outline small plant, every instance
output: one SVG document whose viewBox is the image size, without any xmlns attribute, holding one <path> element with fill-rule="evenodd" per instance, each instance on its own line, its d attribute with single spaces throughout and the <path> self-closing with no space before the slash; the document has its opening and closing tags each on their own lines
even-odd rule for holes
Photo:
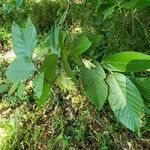
<svg viewBox="0 0 150 150">
<path fill-rule="evenodd" d="M 139 133 L 139 130 L 142 125 L 142 119 L 144 115 L 144 108 L 143 99 L 149 99 L 149 86 L 150 78 L 135 78 L 137 77 L 132 75 L 137 72 L 146 71 L 150 68 L 150 56 L 142 53 L 131 51 L 121 52 L 103 57 L 100 63 L 92 57 L 83 55 L 88 49 L 89 51 L 92 44 L 92 42 L 85 36 L 80 37 L 73 49 L 67 49 L 65 40 L 66 42 L 67 35 L 63 28 L 63 24 L 65 20 L 67 13 L 67 9 L 63 14 L 55 23 L 51 30 L 50 37 L 50 51 L 45 55 L 45 59 L 40 66 L 41 67 L 36 67 L 36 62 L 34 62 L 33 53 L 36 46 L 36 30 L 30 18 L 28 18 L 27 22 L 23 31 L 17 24 L 13 23 L 12 28 L 12 34 L 13 50 L 16 56 L 15 60 L 7 67 L 6 74 L 7 78 L 15 84 L 23 86 L 23 82 L 29 78 L 35 73 L 37 73 L 33 80 L 34 86 L 34 90 L 38 98 L 37 103 L 39 107 L 43 105 L 46 101 L 50 93 L 50 90 L 58 77 L 59 71 L 61 66 L 63 66 L 64 71 L 81 91 L 86 94 L 91 103 L 93 103 L 98 110 L 102 108 L 107 99 L 108 99 L 109 104 L 115 115 L 118 120 L 128 128 L 133 131 Z M 79 82 L 71 68 L 70 59 L 77 65 L 80 71 L 80 75 L 82 83 Z"/>
</svg>

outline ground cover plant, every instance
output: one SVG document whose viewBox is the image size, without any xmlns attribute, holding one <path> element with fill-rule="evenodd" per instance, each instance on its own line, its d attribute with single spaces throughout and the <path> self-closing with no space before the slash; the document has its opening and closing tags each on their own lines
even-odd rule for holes
<svg viewBox="0 0 150 150">
<path fill-rule="evenodd" d="M 3 24 L 8 19 L 13 21 L 13 23 L 8 22 L 2 29 L 2 44 L 1 46 L 3 50 L 9 44 L 12 49 L 13 58 L 9 63 L 4 59 L 1 66 L 2 69 L 0 91 L 2 94 L 2 117 L 13 115 L 10 119 L 5 119 L 1 121 L 1 129 L 5 129 L 7 134 L 2 138 L 2 149 L 125 149 L 149 149 L 149 140 L 147 136 L 149 131 L 148 121 L 149 115 L 150 84 L 149 71 L 150 67 L 149 42 L 149 25 L 147 15 L 143 18 L 149 11 L 149 1 L 142 1 L 138 0 L 130 1 L 92 1 L 88 0 L 86 1 L 49 1 L 45 2 L 41 1 L 37 2 L 29 1 L 12 1 L 2 2 L 3 10 L 1 13 Z M 34 9 L 43 9 L 39 6 L 51 6 L 55 14 L 49 14 L 53 22 L 38 24 L 40 15 L 35 14 Z M 117 136 L 125 133 L 126 142 L 118 144 L 119 140 Z M 20 16 L 25 16 L 23 23 L 15 23 L 21 21 Z M 49 20 L 46 15 L 42 15 L 43 20 Z M 120 127 L 126 131 L 119 133 Z M 11 42 L 8 32 L 11 32 Z M 29 14 L 28 15 L 22 10 L 26 10 Z M 45 14 L 49 8 L 45 8 Z M 12 17 L 10 12 L 15 13 Z M 7 98 L 8 103 L 4 104 Z M 131 136 L 131 141 L 127 139 Z M 29 7 L 34 8 L 32 11 Z M 30 122 L 28 128 L 27 123 Z M 116 125 L 113 127 L 114 121 Z M 0 131 L 4 134 L 4 130 Z M 145 140 L 141 140 L 144 136 Z M 109 141 L 112 137 L 114 139 Z M 30 142 L 30 136 L 32 137 Z"/>
</svg>

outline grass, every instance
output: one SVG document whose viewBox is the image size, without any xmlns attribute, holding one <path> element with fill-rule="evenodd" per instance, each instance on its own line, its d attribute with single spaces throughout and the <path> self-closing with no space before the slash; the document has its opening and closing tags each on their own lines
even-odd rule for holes
<svg viewBox="0 0 150 150">
<path fill-rule="evenodd" d="M 58 81 L 53 89 L 53 93 L 48 102 L 41 109 L 37 109 L 35 98 L 33 94 L 32 83 L 27 82 L 26 89 L 23 100 L 19 99 L 16 93 L 13 93 L 10 97 L 7 90 L 0 95 L 0 149 L 5 150 L 56 150 L 60 149 L 65 150 L 87 149 L 92 150 L 121 150 L 125 149 L 146 150 L 150 148 L 150 141 L 149 136 L 150 128 L 149 123 L 150 117 L 149 108 L 147 108 L 146 113 L 145 125 L 141 130 L 141 137 L 139 137 L 134 133 L 125 128 L 124 126 L 117 122 L 112 112 L 106 103 L 101 111 L 96 110 L 88 101 L 77 89 L 69 90 L 61 86 Z M 86 35 L 95 43 L 92 47 L 94 53 L 88 52 L 91 55 L 97 55 L 96 59 L 99 60 L 104 55 L 119 52 L 117 51 L 132 50 L 142 52 L 149 54 L 150 43 L 149 42 L 150 37 L 149 18 L 149 8 L 134 10 L 127 10 L 117 9 L 115 13 L 107 19 L 103 21 L 103 16 L 99 8 L 95 13 L 95 4 L 89 2 L 85 3 L 80 3 L 80 1 L 72 1 L 72 4 L 69 10 L 65 27 L 70 38 L 66 41 L 68 49 L 73 47 L 72 43 L 73 39 L 77 40 L 82 34 Z M 1 71 L 0 76 L 1 83 L 8 82 L 4 74 L 6 68 L 8 64 L 8 60 L 3 57 L 6 53 L 12 49 L 11 38 L 11 25 L 14 20 L 19 24 L 23 24 L 29 13 L 37 29 L 38 35 L 38 45 L 36 51 L 35 59 L 39 63 L 49 48 L 49 35 L 50 29 L 53 24 L 57 16 L 57 12 L 61 5 L 63 8 L 65 3 L 47 0 L 43 0 L 38 3 L 35 1 L 29 1 L 23 5 L 19 12 L 15 12 L 15 7 L 11 14 L 1 13 L 0 22 L 2 22 L 0 29 L 0 47 L 1 51 L 0 66 Z M 145 76 L 149 76 L 148 72 Z M 2 7 L 2 1 L 0 4 Z"/>
</svg>

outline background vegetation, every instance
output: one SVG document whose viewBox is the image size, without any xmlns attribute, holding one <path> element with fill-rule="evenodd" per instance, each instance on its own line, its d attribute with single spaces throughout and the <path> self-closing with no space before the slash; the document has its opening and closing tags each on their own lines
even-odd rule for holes
<svg viewBox="0 0 150 150">
<path fill-rule="evenodd" d="M 119 149 L 117 150 L 125 149 L 146 150 L 150 149 L 150 141 L 149 137 L 150 133 L 150 109 L 149 100 L 145 102 L 146 104 L 144 125 L 141 129 L 140 136 L 129 130 L 116 120 L 114 115 L 106 102 L 104 106 L 100 111 L 94 108 L 84 95 L 74 86 L 63 70 L 59 70 L 62 75 L 60 79 L 57 80 L 55 85 L 52 89 L 52 93 L 47 102 L 41 109 L 37 109 L 36 98 L 33 88 L 33 81 L 27 80 L 24 88 L 22 85 L 18 88 L 6 79 L 5 72 L 8 65 L 14 57 L 12 51 L 11 28 L 14 21 L 23 28 L 29 15 L 36 28 L 38 39 L 35 54 L 38 66 L 43 62 L 43 57 L 49 49 L 49 34 L 53 25 L 58 17 L 67 8 L 67 2 L 64 0 L 26 0 L 22 1 L 8 0 L 0 0 L 0 7 L 0 84 L 7 83 L 8 87 L 3 86 L 0 96 L 0 149 L 5 150 L 16 150 L 27 149 L 31 150 L 64 149 L 70 150 L 83 149 L 92 149 L 104 150 Z M 150 55 L 150 5 L 148 0 L 143 0 L 145 3 L 140 2 L 135 5 L 128 0 L 69 0 L 70 5 L 65 22 L 65 27 L 68 37 L 66 41 L 68 49 L 73 49 L 76 43 L 81 36 L 86 36 L 94 43 L 91 47 L 92 51 L 87 51 L 86 53 L 97 60 L 101 60 L 103 56 L 123 51 L 132 51 L 141 52 Z M 136 73 L 140 77 L 150 77 L 150 71 Z M 74 71 L 78 76 L 79 69 L 73 65 Z"/>
</svg>

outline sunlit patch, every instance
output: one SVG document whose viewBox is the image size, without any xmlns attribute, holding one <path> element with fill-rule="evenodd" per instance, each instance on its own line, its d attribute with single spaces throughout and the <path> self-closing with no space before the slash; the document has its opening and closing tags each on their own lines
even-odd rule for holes
<svg viewBox="0 0 150 150">
<path fill-rule="evenodd" d="M 79 4 L 81 4 L 85 1 L 83 0 L 74 0 L 74 3 Z"/>
<path fill-rule="evenodd" d="M 0 128 L 0 146 L 2 144 L 3 140 L 6 136 L 6 132 L 5 131 L 3 128 Z"/>
<path fill-rule="evenodd" d="M 80 27 L 75 27 L 74 29 L 73 27 L 72 33 L 75 33 L 73 34 L 78 33 L 82 33 L 82 28 Z"/>
<path fill-rule="evenodd" d="M 34 0 L 34 2 L 39 3 L 44 0 Z M 59 0 L 51 0 L 51 2 L 57 2 Z"/>
<path fill-rule="evenodd" d="M 75 22 L 71 27 L 71 32 L 73 37 L 74 36 L 77 34 L 79 34 L 83 32 L 83 28 L 81 26 L 79 22 Z"/>
<path fill-rule="evenodd" d="M 38 3 L 42 1 L 43 0 L 35 0 L 36 3 Z"/>
<path fill-rule="evenodd" d="M 93 60 L 82 59 L 84 60 L 82 60 L 86 68 L 90 69 L 96 67 L 95 64 L 94 65 L 91 61 Z"/>
<path fill-rule="evenodd" d="M 2 53 L 0 56 L 0 62 L 2 62 L 4 60 L 8 62 L 9 63 L 14 60 L 16 56 L 15 55 L 13 51 L 13 50 L 9 51 L 4 55 Z"/>
</svg>

